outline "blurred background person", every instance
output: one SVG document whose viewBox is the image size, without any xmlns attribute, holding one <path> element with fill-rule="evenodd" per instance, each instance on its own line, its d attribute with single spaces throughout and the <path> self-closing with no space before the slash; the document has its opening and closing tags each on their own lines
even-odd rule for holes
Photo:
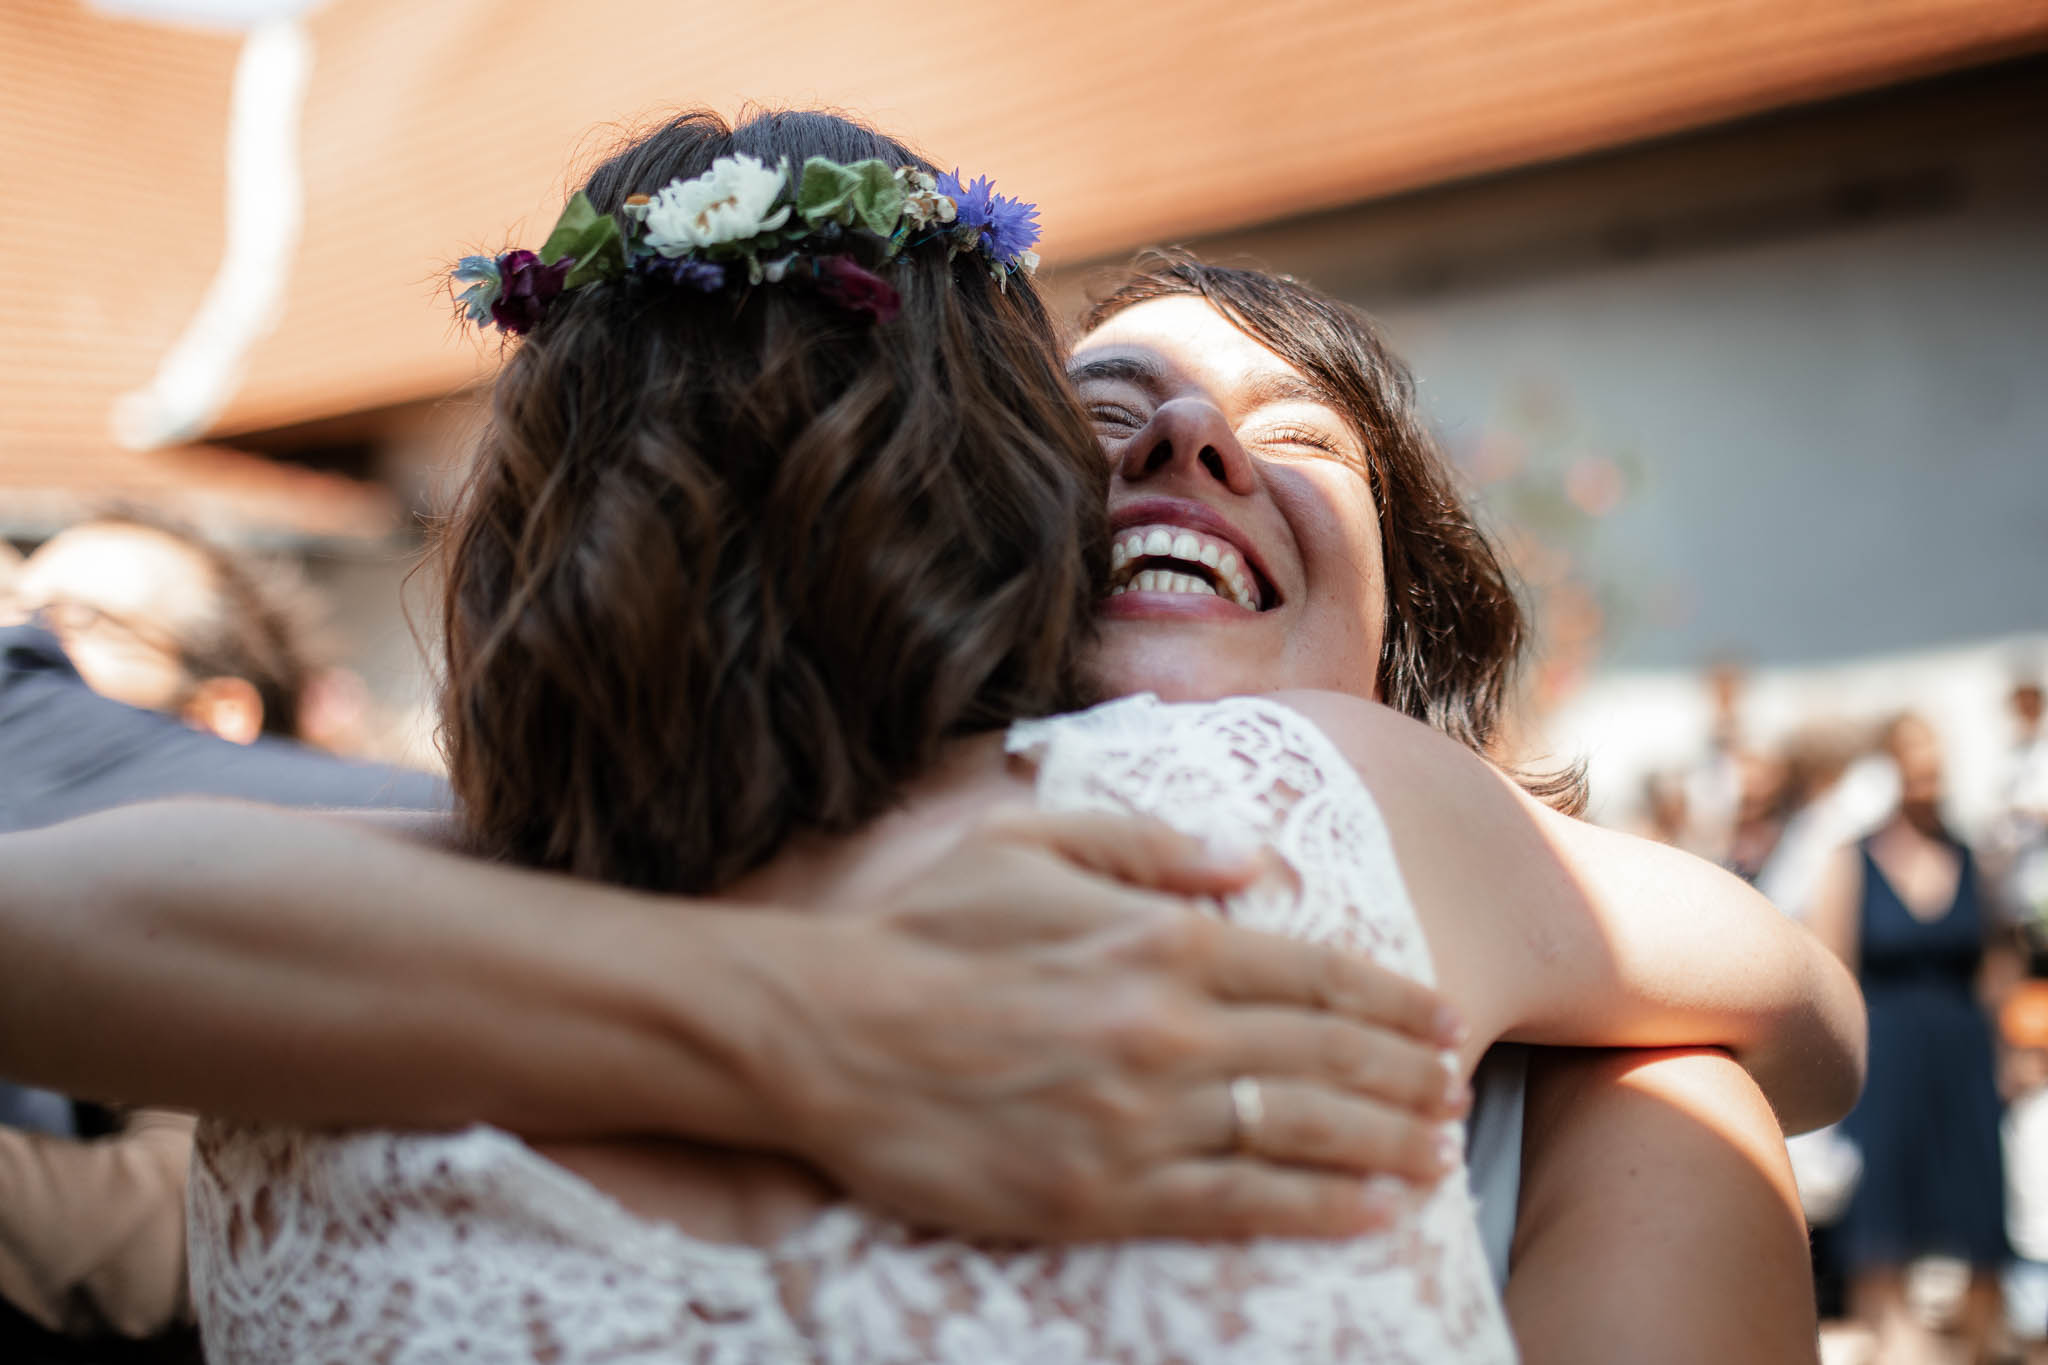
<svg viewBox="0 0 2048 1365">
<path fill-rule="evenodd" d="M 1687 793 L 1683 774 L 1672 770 L 1655 770 L 1645 776 L 1642 783 L 1642 816 L 1636 831 L 1661 843 L 1679 845 L 1683 841 L 1687 826 Z"/>
<path fill-rule="evenodd" d="M 1907 1300 L 1908 1264 L 1929 1254 L 1955 1257 L 1971 1267 L 1960 1325 L 1969 1361 L 1988 1361 L 1999 1303 L 1998 1272 L 2008 1258 L 1996 1083 L 1990 1024 L 1977 992 L 1990 924 L 1970 853 L 1942 823 L 1942 752 L 1932 728 L 1918 716 L 1905 714 L 1888 726 L 1883 744 L 1900 777 L 1898 806 L 1879 829 L 1835 858 L 1814 901 L 1809 924 L 1859 974 L 1870 1012 L 1870 1065 L 1864 1096 L 1840 1128 L 1862 1153 L 1862 1173 L 1836 1231 L 1835 1244 L 1847 1280 L 1849 1313 L 1876 1335 L 1878 1365 L 1912 1365 L 1940 1358 Z"/>
<path fill-rule="evenodd" d="M 1745 733 L 1742 712 L 1746 680 L 1742 667 L 1730 659 L 1710 664 L 1701 680 L 1709 706 L 1704 752 L 1685 774 L 1687 825 L 1682 845 L 1710 860 L 1727 865 L 1732 852 L 1747 786 Z"/>
<path fill-rule="evenodd" d="M 1886 777 L 1876 779 L 1888 788 L 1876 810 L 1869 809 L 1868 782 L 1848 783 L 1848 773 L 1877 747 L 1867 729 L 1838 721 L 1809 722 L 1791 734 L 1782 745 L 1785 786 L 1783 823 L 1776 842 L 1753 879 L 1759 890 L 1788 915 L 1802 919 L 1808 916 L 1811 899 L 1829 864 L 1844 846 L 1856 840 L 1891 812 L 1892 805 Z"/>
<path fill-rule="evenodd" d="M 2048 735 L 2043 726 L 2044 700 L 2043 686 L 2037 676 L 2023 675 L 2016 677 L 2008 699 L 2014 726 L 2013 748 L 2008 770 L 2006 798 L 2010 803 L 2048 812 Z"/>
<path fill-rule="evenodd" d="M 2006 1331 L 2028 1365 L 2048 1365 L 2048 982 L 2035 980 L 2018 986 L 2000 1009 L 1999 1020 L 2004 1052 L 2001 1068 L 2001 1090 L 2008 1105 L 2001 1132 L 2006 1178 L 2006 1222 L 2014 1258 L 2002 1278 Z"/>
<path fill-rule="evenodd" d="M 31 828 L 126 802 L 177 795 L 224 795 L 293 805 L 443 807 L 447 800 L 437 779 L 376 765 L 347 763 L 303 750 L 295 741 L 312 666 L 298 604 L 285 600 L 264 570 L 171 523 L 126 513 L 93 519 L 54 536 L 27 558 L 0 609 L 14 624 L 0 630 L 0 830 Z"/>
<path fill-rule="evenodd" d="M 1999 779 L 1998 806 L 1986 838 L 1987 873 L 2018 931 L 2027 956 L 2029 975 L 2048 978 L 2048 737 L 2043 728 L 2043 691 L 2038 678 L 2028 671 L 2017 676 L 2007 698 L 2013 735 Z"/>
<path fill-rule="evenodd" d="M 20 565 L 0 598 L 0 613 L 14 623 L 0 629 L 0 828 L 28 828 L 130 801 L 177 794 L 227 795 L 301 805 L 438 807 L 446 803 L 438 779 L 306 752 L 294 742 L 312 669 L 303 620 L 306 604 L 279 591 L 276 576 L 169 522 L 127 513 L 105 515 L 56 534 Z M 197 1349 L 182 1325 L 186 1312 L 183 1203 L 193 1120 L 165 1110 L 113 1111 L 30 1088 L 0 1084 L 0 1344 L 9 1360 L 70 1359 L 81 1348 L 93 1358 L 183 1359 Z"/>
<path fill-rule="evenodd" d="M 1785 828 L 1797 801 L 1786 761 L 1775 752 L 1757 750 L 1740 752 L 1737 757 L 1738 797 L 1722 865 L 1753 884 L 1779 846 Z"/>
</svg>

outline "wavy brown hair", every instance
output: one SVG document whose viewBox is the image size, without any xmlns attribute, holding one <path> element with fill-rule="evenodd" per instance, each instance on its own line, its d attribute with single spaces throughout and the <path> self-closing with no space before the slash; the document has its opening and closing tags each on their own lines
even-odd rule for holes
<svg viewBox="0 0 2048 1365">
<path fill-rule="evenodd" d="M 509 860 L 651 889 L 702 893 L 760 865 L 797 829 L 845 832 L 876 816 L 949 739 L 1085 703 L 1076 690 L 1107 555 L 1105 463 L 1061 372 L 1055 327 L 1027 279 L 997 286 L 980 257 L 916 247 L 883 269 L 903 300 L 898 318 L 877 325 L 807 292 L 771 286 L 713 296 L 630 277 L 565 293 L 504 362 L 467 486 L 446 530 L 444 745 L 463 823 L 482 852 Z M 932 168 L 908 148 L 844 117 L 810 112 L 763 113 L 734 126 L 698 111 L 671 120 L 604 161 L 582 188 L 602 212 L 737 152 L 796 166 L 812 155 Z"/>
<path fill-rule="evenodd" d="M 1158 298 L 1190 295 L 1202 298 L 1240 330 L 1299 371 L 1350 422 L 1366 451 L 1366 472 L 1382 538 L 1387 603 L 1377 681 L 1381 700 L 1485 754 L 1499 738 L 1527 633 L 1525 616 L 1506 569 L 1460 493 L 1454 475 L 1418 411 L 1411 374 L 1362 312 L 1288 276 L 1208 264 L 1181 252 L 1154 251 L 1141 256 L 1121 283 L 1089 311 L 1082 325 L 1090 331 L 1129 307 Z M 1530 791 L 1574 813 L 1584 804 L 1583 777 L 1576 771 L 1521 780 Z"/>
</svg>

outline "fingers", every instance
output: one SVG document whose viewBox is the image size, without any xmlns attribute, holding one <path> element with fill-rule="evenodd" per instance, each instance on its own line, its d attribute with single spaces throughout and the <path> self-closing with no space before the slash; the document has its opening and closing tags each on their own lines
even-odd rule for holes
<svg viewBox="0 0 2048 1365">
<path fill-rule="evenodd" d="M 1470 1092 L 1455 1057 L 1430 1044 L 1384 1030 L 1285 1009 L 1240 1006 L 1223 1015 L 1224 1039 L 1214 1060 L 1226 1074 L 1305 1080 L 1333 1090 L 1376 1099 L 1405 1112 L 1432 1118 L 1461 1117 L 1469 1106 Z"/>
<path fill-rule="evenodd" d="M 1200 1103 L 1204 1117 L 1185 1120 L 1181 1129 L 1191 1134 L 1207 1132 L 1202 1152 L 1260 1158 L 1273 1165 L 1370 1174 L 1383 1173 L 1417 1183 L 1433 1183 L 1455 1165 L 1461 1154 L 1461 1131 L 1455 1125 L 1429 1119 L 1369 1098 L 1350 1096 L 1309 1082 L 1262 1078 L 1258 1081 L 1259 1109 L 1242 1130 L 1227 1087 L 1217 1087 L 1189 1102 Z"/>
<path fill-rule="evenodd" d="M 1280 937 L 1214 920 L 1190 918 L 1186 932 L 1203 940 L 1197 952 L 1209 988 L 1221 998 L 1245 1003 L 1282 1004 L 1333 1011 L 1360 1022 L 1374 1024 L 1443 1047 L 1457 1046 L 1465 1032 L 1455 1010 L 1436 991 L 1376 964 L 1361 953 Z"/>
<path fill-rule="evenodd" d="M 1020 808 L 990 815 L 979 831 L 987 838 L 1041 848 L 1080 868 L 1138 887 L 1184 896 L 1222 896 L 1241 889 L 1259 877 L 1265 863 L 1255 845 L 1240 848 L 1220 847 L 1192 838 L 1153 818 L 1099 813 L 1052 813 Z"/>
<path fill-rule="evenodd" d="M 1191 1238 L 1240 1238 L 1250 1236 L 1332 1237 L 1355 1236 L 1387 1224 L 1416 1193 L 1396 1180 L 1276 1167 L 1249 1157 L 1189 1160 L 1164 1167 L 1142 1178 L 1132 1195 L 1129 1223 L 1123 1234 Z"/>
<path fill-rule="evenodd" d="M 1183 901 L 1139 890 L 1083 872 L 1055 858 L 1017 854 L 1009 862 L 985 857 L 969 874 L 931 878 L 905 894 L 887 911 L 891 921 L 925 939 L 969 950 L 1002 950 L 1077 941 L 1110 931 L 1120 939 L 1147 934 L 1152 926 L 1188 917 L 1192 909 Z"/>
</svg>

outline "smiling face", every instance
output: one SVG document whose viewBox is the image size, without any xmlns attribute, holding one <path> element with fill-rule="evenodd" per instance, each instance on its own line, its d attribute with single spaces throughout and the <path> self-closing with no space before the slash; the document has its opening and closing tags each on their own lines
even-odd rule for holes
<svg viewBox="0 0 2048 1365">
<path fill-rule="evenodd" d="M 1070 371 L 1113 468 L 1110 504 L 1115 569 L 1098 652 L 1097 675 L 1110 694 L 1152 690 L 1173 701 L 1305 687 L 1376 697 L 1386 601 L 1381 539 L 1361 436 L 1307 376 L 1237 328 L 1202 298 L 1187 295 L 1152 299 L 1116 312 L 1080 341 Z"/>
</svg>

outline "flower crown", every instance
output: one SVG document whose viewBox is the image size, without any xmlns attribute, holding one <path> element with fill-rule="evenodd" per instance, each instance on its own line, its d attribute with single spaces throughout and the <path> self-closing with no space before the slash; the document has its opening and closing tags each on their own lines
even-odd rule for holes
<svg viewBox="0 0 2048 1365">
<path fill-rule="evenodd" d="M 451 275 L 465 290 L 455 299 L 467 321 L 521 335 L 538 323 L 559 294 L 632 274 L 713 293 L 735 282 L 808 284 L 829 299 L 882 323 L 894 319 L 901 305 L 897 290 L 859 258 L 880 264 L 929 241 L 944 241 L 950 259 L 966 252 L 981 252 L 997 282 L 1036 270 L 1037 207 L 993 192 L 987 176 L 963 185 L 957 172 L 936 176 L 872 159 L 845 164 L 814 156 L 793 176 L 786 161 L 772 167 L 743 154 L 718 158 L 705 174 L 686 181 L 679 177 L 653 195 L 636 194 L 626 199 L 618 217 L 598 211 L 580 190 L 569 202 L 541 249 L 463 257 Z"/>
</svg>

